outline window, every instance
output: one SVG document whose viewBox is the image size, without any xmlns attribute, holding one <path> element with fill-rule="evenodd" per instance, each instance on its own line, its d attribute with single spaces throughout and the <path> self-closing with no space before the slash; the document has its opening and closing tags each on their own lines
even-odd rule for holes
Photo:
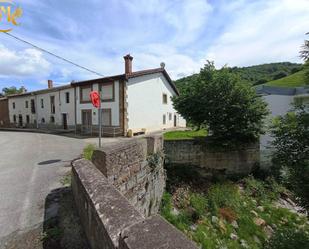
<svg viewBox="0 0 309 249">
<path fill-rule="evenodd" d="M 50 123 L 55 123 L 55 119 L 54 116 L 51 116 L 50 119 Z"/>
<path fill-rule="evenodd" d="M 25 108 L 28 108 L 28 101 L 25 101 Z"/>
<path fill-rule="evenodd" d="M 167 104 L 167 94 L 163 94 L 163 104 Z"/>
<path fill-rule="evenodd" d="M 70 103 L 70 94 L 71 93 L 67 92 L 65 94 L 66 103 Z"/>
<path fill-rule="evenodd" d="M 13 122 L 16 123 L 16 115 L 13 115 Z"/>
<path fill-rule="evenodd" d="M 13 102 L 12 105 L 13 109 L 15 109 L 15 102 Z"/>
<path fill-rule="evenodd" d="M 45 123 L 45 119 L 43 117 L 41 120 L 41 123 L 45 124 L 43 123 Z"/>
<path fill-rule="evenodd" d="M 86 87 L 81 87 L 80 90 L 80 102 L 83 103 L 91 102 L 90 95 L 90 93 L 92 90 L 91 86 L 84 86 Z"/>
<path fill-rule="evenodd" d="M 173 120 L 172 119 L 172 113 L 169 113 L 169 121 Z"/>
<path fill-rule="evenodd" d="M 164 113 L 163 118 L 163 123 L 165 126 L 166 122 L 166 115 Z"/>
<path fill-rule="evenodd" d="M 102 109 L 102 117 L 101 115 L 102 121 L 102 125 L 105 126 L 109 126 L 113 125 L 111 123 L 111 109 Z"/>
<path fill-rule="evenodd" d="M 29 124 L 30 123 L 30 119 L 29 115 L 26 115 L 26 123 Z"/>
<path fill-rule="evenodd" d="M 44 107 L 44 99 L 42 99 L 40 100 L 41 104 L 41 108 L 43 109 Z"/>
<path fill-rule="evenodd" d="M 114 101 L 114 83 L 112 82 L 108 83 L 105 83 L 100 85 L 100 92 L 101 100 L 104 101 Z"/>
<path fill-rule="evenodd" d="M 54 114 L 55 114 L 55 96 L 50 96 L 50 101 L 51 113 Z"/>
<path fill-rule="evenodd" d="M 35 112 L 35 104 L 34 99 L 31 99 L 31 113 L 34 114 Z"/>
</svg>

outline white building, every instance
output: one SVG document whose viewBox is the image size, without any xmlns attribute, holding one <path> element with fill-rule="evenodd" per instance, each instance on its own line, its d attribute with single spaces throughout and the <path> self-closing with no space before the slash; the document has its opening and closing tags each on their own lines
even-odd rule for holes
<svg viewBox="0 0 309 249">
<path fill-rule="evenodd" d="M 9 98 L 9 105 L 10 121 L 14 126 L 27 127 L 47 128 L 72 129 L 79 133 L 88 134 L 94 134 L 98 133 L 99 116 L 97 109 L 93 107 L 89 95 L 91 91 L 99 91 L 101 96 L 102 127 L 103 135 L 108 136 L 130 135 L 160 130 L 175 127 L 185 127 L 187 122 L 174 110 L 171 98 L 179 94 L 177 89 L 163 66 L 159 68 L 133 72 L 132 69 L 132 63 L 133 57 L 128 55 L 124 57 L 125 61 L 125 73 L 123 74 L 96 79 L 77 82 L 73 82 L 69 85 L 60 87 L 52 87 L 52 81 L 48 81 L 48 89 L 11 96 Z"/>
<path fill-rule="evenodd" d="M 270 114 L 266 123 L 268 128 L 274 118 L 278 116 L 282 116 L 291 111 L 294 101 L 300 100 L 303 102 L 309 102 L 309 88 L 304 87 L 292 88 L 280 87 L 264 86 L 264 85 L 257 88 L 257 93 L 262 96 L 265 101 L 268 105 L 268 107 Z M 260 137 L 260 142 L 261 162 L 265 164 L 269 162 L 272 149 L 271 142 L 274 140 L 269 131 Z"/>
<path fill-rule="evenodd" d="M 99 91 L 101 95 L 102 107 L 102 114 L 103 134 L 107 136 L 134 134 L 155 131 L 175 127 L 185 127 L 186 123 L 174 109 L 172 104 L 171 97 L 179 94 L 177 89 L 164 68 L 164 67 L 154 69 L 132 72 L 132 63 L 133 57 L 129 55 L 124 57 L 125 61 L 125 74 L 112 76 L 91 80 L 72 83 L 76 90 L 76 109 L 77 129 L 83 133 L 92 133 L 98 131 L 98 113 L 97 109 L 93 108 L 88 94 L 93 90 Z"/>
<path fill-rule="evenodd" d="M 27 92 L 20 94 L 9 96 L 8 99 L 9 113 L 11 126 L 17 127 L 36 128 L 52 128 L 62 129 L 75 128 L 74 101 L 74 89 L 70 85 L 58 87 L 53 87 L 52 81 L 48 80 L 48 89 L 31 92 Z"/>
</svg>

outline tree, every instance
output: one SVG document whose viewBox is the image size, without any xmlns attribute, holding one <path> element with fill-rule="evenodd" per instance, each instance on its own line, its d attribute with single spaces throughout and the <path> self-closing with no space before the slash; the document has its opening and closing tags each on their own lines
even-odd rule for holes
<svg viewBox="0 0 309 249">
<path fill-rule="evenodd" d="M 2 89 L 2 91 L 5 97 L 6 96 L 14 94 L 19 94 L 24 92 L 28 92 L 27 91 L 23 86 L 18 89 L 14 86 L 10 86 L 12 87 L 7 87 Z"/>
<path fill-rule="evenodd" d="M 274 171 L 279 178 L 281 180 L 301 198 L 303 203 L 309 208 L 309 129 L 309 106 L 301 103 L 295 103 L 293 111 L 288 113 L 284 116 L 276 118 L 271 129 L 274 139 L 273 144 L 276 150 L 273 155 L 273 167 Z"/>
<path fill-rule="evenodd" d="M 305 72 L 306 82 L 309 82 L 309 40 L 305 40 L 304 43 L 303 47 L 302 45 L 302 50 L 300 52 L 300 56 L 305 62 L 304 68 Z M 309 35 L 309 31 L 308 33 L 305 34 L 308 35 Z"/>
<path fill-rule="evenodd" d="M 303 45 L 302 46 L 302 50 L 300 51 L 300 55 L 303 60 L 304 58 L 304 61 L 308 61 L 309 59 L 309 40 L 305 40 Z M 308 35 L 309 35 L 309 31 L 308 33 L 305 34 Z"/>
<path fill-rule="evenodd" d="M 240 144 L 244 142 L 252 142 L 257 140 L 262 132 L 263 124 L 263 120 L 268 113 L 267 105 L 261 98 L 256 95 L 255 89 L 245 83 L 240 82 L 239 78 L 235 74 L 230 72 L 226 67 L 216 71 L 213 62 L 208 62 L 195 79 L 195 82 L 184 86 L 180 95 L 173 99 L 175 109 L 189 122 L 197 126 L 207 126 L 211 134 L 214 141 L 218 143 L 227 145 Z"/>
</svg>

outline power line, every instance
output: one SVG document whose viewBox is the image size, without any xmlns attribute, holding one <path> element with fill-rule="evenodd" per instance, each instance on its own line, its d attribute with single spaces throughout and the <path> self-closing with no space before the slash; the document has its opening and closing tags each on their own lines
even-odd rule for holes
<svg viewBox="0 0 309 249">
<path fill-rule="evenodd" d="M 16 36 L 9 33 L 3 33 L 17 40 L 27 44 L 35 48 L 36 49 L 46 53 L 57 58 L 73 65 L 80 68 L 92 73 L 96 74 L 96 75 L 104 77 L 105 76 L 101 74 L 85 67 L 75 63 L 71 61 L 46 50 L 35 45 L 31 43 Z"/>
</svg>

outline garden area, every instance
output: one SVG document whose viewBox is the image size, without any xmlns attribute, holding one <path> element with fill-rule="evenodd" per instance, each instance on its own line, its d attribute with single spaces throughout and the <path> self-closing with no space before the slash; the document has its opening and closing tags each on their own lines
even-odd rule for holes
<svg viewBox="0 0 309 249">
<path fill-rule="evenodd" d="M 176 131 L 170 131 L 163 134 L 164 138 L 164 140 L 171 140 L 186 139 L 190 139 L 206 137 L 207 136 L 207 132 L 206 129 L 200 129 L 196 130 L 192 130 Z"/>
<path fill-rule="evenodd" d="M 203 179 L 189 167 L 176 168 L 168 167 L 167 172 L 168 179 L 167 184 L 167 190 L 163 197 L 161 209 L 161 215 L 168 221 L 184 233 L 191 239 L 204 249 L 223 248 L 229 249 L 244 248 L 283 248 L 309 248 L 309 224 L 306 214 L 306 210 L 295 204 L 294 199 L 294 195 L 284 187 L 271 178 L 268 178 L 264 181 L 258 180 L 251 176 L 235 181 L 223 180 L 208 182 Z"/>
<path fill-rule="evenodd" d="M 160 212 L 163 217 L 185 234 L 201 248 L 206 249 L 227 249 L 248 248 L 283 249 L 309 249 L 309 223 L 308 219 L 309 197 L 309 106 L 298 101 L 286 115 L 277 117 L 266 127 L 265 122 L 269 113 L 267 105 L 251 86 L 242 83 L 238 76 L 225 68 L 216 69 L 213 62 L 208 62 L 195 78 L 193 84 L 184 84 L 181 95 L 173 98 L 174 108 L 195 128 L 191 131 L 172 131 L 164 134 L 164 140 L 190 139 L 207 137 L 211 139 L 211 146 L 234 150 L 247 143 L 258 143 L 260 135 L 265 133 L 266 129 L 273 135 L 272 147 L 273 151 L 270 159 L 271 165 L 268 169 L 257 166 L 250 176 L 232 178 L 222 175 L 206 180 L 193 165 L 166 165 L 167 175 L 167 187 L 163 198 Z"/>
</svg>

